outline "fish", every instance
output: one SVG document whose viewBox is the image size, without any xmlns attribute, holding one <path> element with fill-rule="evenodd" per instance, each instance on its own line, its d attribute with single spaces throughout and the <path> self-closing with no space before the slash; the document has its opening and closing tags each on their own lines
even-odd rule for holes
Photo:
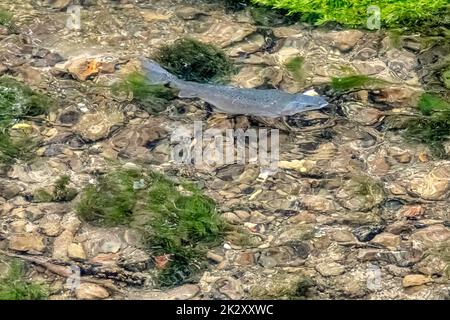
<svg viewBox="0 0 450 320">
<path fill-rule="evenodd" d="M 241 88 L 228 85 L 201 83 L 183 80 L 172 74 L 166 70 L 156 62 L 150 59 L 142 59 L 142 66 L 146 79 L 152 84 L 162 84 L 178 90 L 178 98 L 198 98 L 212 105 L 215 111 L 236 115 L 243 115 L 274 118 L 289 116 L 302 112 L 320 109 L 325 107 L 329 104 L 323 97 L 301 94 L 293 94 L 275 89 L 265 89 Z"/>
</svg>

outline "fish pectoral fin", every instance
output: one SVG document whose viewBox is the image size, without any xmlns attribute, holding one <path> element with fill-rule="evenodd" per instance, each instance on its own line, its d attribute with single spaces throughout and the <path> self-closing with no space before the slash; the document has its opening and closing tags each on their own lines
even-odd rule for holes
<svg viewBox="0 0 450 320">
<path fill-rule="evenodd" d="M 195 98 L 196 96 L 194 92 L 187 89 L 181 89 L 178 93 L 178 97 L 181 98 Z"/>
</svg>

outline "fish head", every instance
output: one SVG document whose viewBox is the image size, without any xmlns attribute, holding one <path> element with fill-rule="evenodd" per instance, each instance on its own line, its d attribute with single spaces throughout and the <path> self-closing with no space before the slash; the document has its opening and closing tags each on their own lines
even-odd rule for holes
<svg viewBox="0 0 450 320">
<path fill-rule="evenodd" d="M 329 104 L 323 97 L 317 96 L 302 95 L 295 96 L 295 99 L 287 104 L 283 111 L 283 115 L 292 115 L 301 112 L 320 109 L 325 107 Z"/>
</svg>

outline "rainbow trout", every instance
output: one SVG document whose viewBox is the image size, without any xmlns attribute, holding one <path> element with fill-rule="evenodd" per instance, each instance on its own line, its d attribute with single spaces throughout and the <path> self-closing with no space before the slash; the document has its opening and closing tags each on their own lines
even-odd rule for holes
<svg viewBox="0 0 450 320">
<path fill-rule="evenodd" d="M 323 97 L 300 94 L 292 94 L 282 91 L 274 89 L 263 90 L 261 89 L 248 89 L 224 85 L 206 84 L 182 80 L 170 73 L 155 62 L 151 60 L 143 60 L 142 65 L 146 76 L 150 83 L 155 84 L 164 84 L 179 90 L 178 96 L 181 98 L 198 98 L 211 104 L 217 111 L 230 114 L 236 114 L 275 118 L 276 117 L 288 116 L 305 111 L 320 109 L 328 105 L 327 101 Z"/>
</svg>

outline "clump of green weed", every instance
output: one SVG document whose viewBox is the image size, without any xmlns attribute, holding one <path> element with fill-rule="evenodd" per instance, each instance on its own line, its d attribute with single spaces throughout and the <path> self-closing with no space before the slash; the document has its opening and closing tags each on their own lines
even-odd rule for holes
<svg viewBox="0 0 450 320">
<path fill-rule="evenodd" d="M 356 210 L 367 211 L 375 207 L 384 201 L 386 194 L 383 185 L 377 181 L 368 176 L 362 175 L 357 175 L 345 182 L 342 188 L 342 192 L 338 192 L 337 196 L 342 199 L 347 199 L 342 203 L 347 209 Z"/>
<path fill-rule="evenodd" d="M 124 93 L 132 95 L 132 98 L 144 108 L 148 112 L 152 114 L 156 114 L 162 111 L 166 108 L 169 101 L 175 98 L 175 92 L 174 90 L 163 85 L 157 85 L 149 83 L 145 76 L 142 73 L 134 72 L 129 74 L 122 80 L 112 86 L 112 91 L 116 94 L 124 92 Z"/>
<path fill-rule="evenodd" d="M 425 144 L 428 146 L 433 155 L 439 158 L 443 158 L 447 156 L 443 143 L 448 140 L 450 133 L 450 103 L 433 94 L 425 93 L 421 97 L 418 103 L 417 107 L 421 114 L 413 117 L 405 122 L 405 135 L 409 140 Z"/>
<path fill-rule="evenodd" d="M 67 175 L 63 175 L 57 179 L 55 183 L 54 190 L 54 197 L 55 201 L 70 201 L 75 197 L 77 193 L 76 189 L 72 188 L 68 186 L 70 182 L 70 177 Z"/>
<path fill-rule="evenodd" d="M 281 272 L 264 278 L 251 288 L 249 293 L 252 298 L 261 299 L 272 299 L 295 300 L 300 300 L 305 299 L 309 291 L 314 285 L 313 281 L 308 277 L 302 275 L 285 273 L 286 272 Z"/>
<path fill-rule="evenodd" d="M 344 77 L 333 77 L 332 79 L 331 86 L 334 90 L 339 91 L 345 91 L 357 89 L 364 89 L 377 87 L 382 86 L 387 84 L 387 81 L 367 76 L 368 75 L 351 75 Z"/>
<path fill-rule="evenodd" d="M 291 16 L 286 16 L 286 12 L 279 10 L 273 10 L 273 9 L 261 6 L 251 6 L 249 9 L 250 14 L 255 24 L 259 26 L 267 27 L 271 27 L 279 25 L 285 23 L 290 23 L 294 18 Z"/>
<path fill-rule="evenodd" d="M 162 46 L 153 58 L 166 69 L 172 73 L 185 80 L 199 82 L 219 82 L 226 81 L 233 73 L 235 69 L 232 63 L 223 50 L 211 44 L 207 44 L 190 38 L 182 38 L 169 45 Z"/>
<path fill-rule="evenodd" d="M 291 14 L 296 13 L 301 14 L 301 20 L 318 25 L 322 25 L 329 22 L 335 22 L 340 24 L 354 27 L 359 26 L 366 26 L 369 15 L 367 11 L 370 6 L 374 5 L 373 1 L 369 0 L 263 0 L 252 0 L 253 3 L 269 6 L 278 9 L 285 9 Z M 382 24 L 389 27 L 406 26 L 416 26 L 420 24 L 424 24 L 436 19 L 436 16 L 445 17 L 448 10 L 449 5 L 447 0 L 437 0 L 433 1 L 423 0 L 380 0 L 375 3 L 380 9 L 380 19 Z"/>
<path fill-rule="evenodd" d="M 0 77 L 0 125 L 4 126 L 9 125 L 12 121 L 44 114 L 48 111 L 52 102 L 50 98 L 44 95 L 34 91 L 29 87 L 22 83 L 8 76 Z"/>
<path fill-rule="evenodd" d="M 17 260 L 13 260 L 10 265 L 8 274 L 4 277 L 0 279 L 0 300 L 42 300 L 47 298 L 48 294 L 46 287 L 40 284 L 32 282 L 25 280 L 25 266 L 21 261 Z"/>
<path fill-rule="evenodd" d="M 167 283 L 167 280 L 173 279 L 173 270 L 181 271 L 187 279 L 197 270 L 202 268 L 202 257 L 206 248 L 217 243 L 221 237 L 224 225 L 216 212 L 216 207 L 213 200 L 201 194 L 195 186 L 184 184 L 180 186 L 183 191 L 178 191 L 175 183 L 158 174 L 152 173 L 152 183 L 148 192 L 147 205 L 149 210 L 152 214 L 149 223 L 145 226 L 147 240 L 156 254 L 170 254 L 172 260 L 169 265 L 169 269 L 162 272 L 159 279 L 161 285 L 172 285 L 177 283 Z M 185 280 L 179 273 L 179 280 Z"/>
<path fill-rule="evenodd" d="M 216 207 L 213 200 L 203 195 L 198 188 L 191 184 L 185 183 L 177 183 L 158 173 L 129 169 L 120 169 L 109 173 L 99 178 L 97 184 L 86 187 L 81 194 L 81 198 L 76 208 L 79 215 L 87 221 L 109 225 L 116 225 L 125 224 L 133 226 L 141 230 L 148 246 L 156 256 L 168 255 L 170 259 L 168 264 L 160 271 L 158 278 L 158 284 L 162 286 L 169 286 L 181 283 L 192 277 L 199 270 L 203 268 L 205 260 L 205 249 L 216 243 L 222 236 L 224 224 L 216 212 Z"/>
<path fill-rule="evenodd" d="M 46 113 L 51 105 L 52 101 L 49 97 L 34 91 L 24 84 L 10 77 L 4 76 L 0 78 L 0 162 L 4 165 L 11 165 L 18 159 L 26 161 L 31 159 L 37 143 L 34 139 L 23 132 L 12 136 L 10 130 L 14 123 L 20 120 L 41 115 Z"/>
<path fill-rule="evenodd" d="M 7 27 L 11 27 L 12 25 L 12 20 L 13 16 L 7 11 L 1 8 L 0 9 L 0 25 Z"/>
<path fill-rule="evenodd" d="M 14 164 L 18 160 L 27 161 L 31 160 L 34 156 L 34 152 L 37 145 L 36 140 L 30 137 L 25 134 L 21 134 L 12 138 L 8 132 L 8 129 L 3 129 L 6 131 L 0 131 L 0 164 L 7 166 Z"/>
<path fill-rule="evenodd" d="M 133 209 L 137 199 L 137 193 L 134 187 L 134 183 L 140 179 L 141 175 L 139 171 L 132 169 L 127 170 L 119 170 L 113 171 L 105 175 L 99 177 L 96 185 L 89 185 L 83 189 L 81 198 L 76 207 L 76 209 L 80 217 L 87 221 L 94 222 L 105 225 L 112 226 L 129 223 L 131 221 Z"/>
<path fill-rule="evenodd" d="M 44 189 L 40 189 L 36 190 L 33 197 L 36 202 L 48 202 L 57 201 L 55 202 L 69 201 L 73 200 L 78 193 L 76 189 L 69 187 L 70 179 L 69 175 L 61 175 L 56 181 L 53 187 L 52 193 Z"/>
<path fill-rule="evenodd" d="M 303 68 L 305 60 L 304 57 L 298 56 L 290 59 L 286 61 L 285 66 L 292 76 L 296 81 L 300 81 L 304 78 Z"/>
</svg>

